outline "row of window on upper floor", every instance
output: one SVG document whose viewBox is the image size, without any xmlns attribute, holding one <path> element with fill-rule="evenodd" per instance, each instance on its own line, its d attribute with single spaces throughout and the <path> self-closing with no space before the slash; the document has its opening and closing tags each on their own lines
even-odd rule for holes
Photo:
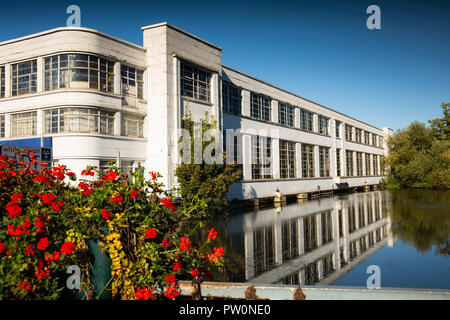
<svg viewBox="0 0 450 320">
<path fill-rule="evenodd" d="M 222 104 L 224 112 L 236 115 L 242 115 L 242 89 L 228 82 L 222 81 Z M 250 117 L 261 120 L 267 121 L 271 121 L 271 98 L 254 92 L 250 92 Z M 312 132 L 317 132 L 324 135 L 330 135 L 330 119 L 322 115 L 318 115 L 318 128 L 314 128 L 313 112 L 300 108 L 300 129 Z M 279 103 L 278 108 L 278 123 L 292 127 L 295 127 L 295 106 L 284 103 Z M 383 137 L 376 134 L 364 130 L 364 143 L 368 145 L 379 147 L 383 147 Z M 352 126 L 346 125 L 345 140 L 363 143 L 362 136 L 363 129 L 355 128 L 355 134 L 352 134 Z M 342 138 L 342 121 L 335 120 L 336 137 Z M 368 139 L 371 134 L 372 140 Z"/>
<path fill-rule="evenodd" d="M 91 89 L 106 92 L 114 93 L 114 81 L 115 77 L 114 66 L 116 62 L 101 58 L 95 55 L 81 54 L 63 54 L 55 55 L 43 58 L 43 91 L 50 91 L 60 89 Z M 10 65 L 11 71 L 10 79 L 6 79 L 6 66 L 0 66 L 0 98 L 6 97 L 6 81 L 10 81 L 10 96 L 18 96 L 31 93 L 36 93 L 38 89 L 38 76 L 37 59 L 35 59 Z M 134 96 L 139 99 L 143 99 L 143 75 L 144 71 L 121 63 L 120 75 L 122 86 L 122 94 Z"/>
<path fill-rule="evenodd" d="M 94 133 L 110 135 L 115 135 L 115 112 L 108 111 L 93 107 L 91 108 L 65 107 L 67 108 L 56 108 L 43 111 L 43 134 L 73 133 Z M 9 130 L 8 137 L 14 138 L 19 137 L 29 137 L 38 135 L 38 115 L 37 111 L 26 112 L 10 114 Z M 121 113 L 120 122 L 120 135 L 131 137 L 144 137 L 144 116 L 135 115 L 127 113 Z M 0 138 L 6 138 L 6 119 L 5 115 L 0 115 Z"/>
</svg>

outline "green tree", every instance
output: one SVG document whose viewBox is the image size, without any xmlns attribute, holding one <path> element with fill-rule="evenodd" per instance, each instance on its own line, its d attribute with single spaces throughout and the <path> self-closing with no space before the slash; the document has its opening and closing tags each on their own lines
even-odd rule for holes
<svg viewBox="0 0 450 320">
<path fill-rule="evenodd" d="M 433 136 L 438 139 L 443 140 L 449 140 L 450 138 L 450 128 L 449 124 L 450 122 L 450 103 L 443 103 L 442 102 L 441 107 L 443 110 L 443 118 L 438 118 L 431 120 L 428 121 L 430 125 L 432 132 Z"/>
<path fill-rule="evenodd" d="M 442 104 L 444 114 L 443 118 L 430 121 L 431 126 L 427 127 L 424 123 L 414 122 L 410 124 L 406 129 L 399 130 L 392 136 L 387 141 L 389 152 L 388 156 L 384 160 L 384 164 L 390 168 L 390 172 L 385 182 L 387 186 L 396 187 L 427 188 L 450 189 L 450 141 L 448 138 L 448 118 L 449 104 Z"/>
<path fill-rule="evenodd" d="M 240 176 L 240 171 L 236 164 L 226 164 L 226 153 L 220 154 L 217 150 L 220 145 L 219 132 L 217 125 L 217 121 L 211 118 L 211 122 L 207 113 L 197 126 L 192 119 L 191 113 L 187 110 L 183 122 L 183 128 L 188 135 L 180 138 L 180 157 L 182 161 L 177 167 L 175 173 L 179 186 L 179 191 L 181 195 L 180 205 L 182 210 L 189 208 L 190 212 L 191 218 L 198 219 L 221 216 L 226 214 L 227 201 L 225 196 L 233 184 Z M 211 132 L 215 132 L 215 135 L 210 135 Z"/>
</svg>

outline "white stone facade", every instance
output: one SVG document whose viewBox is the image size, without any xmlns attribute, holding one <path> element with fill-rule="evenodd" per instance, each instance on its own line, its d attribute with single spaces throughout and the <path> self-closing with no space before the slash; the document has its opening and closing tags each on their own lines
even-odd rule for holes
<svg viewBox="0 0 450 320">
<path fill-rule="evenodd" d="M 178 149 L 179 131 L 186 106 L 197 123 L 207 113 L 218 121 L 221 132 L 232 129 L 237 136 L 243 179 L 236 183 L 228 195 L 229 200 L 268 197 L 273 197 L 277 188 L 284 194 L 295 194 L 320 190 L 336 189 L 336 182 L 347 182 L 350 187 L 378 184 L 381 178 L 380 158 L 386 151 L 380 140 L 377 146 L 372 145 L 372 136 L 379 140 L 393 132 L 387 128 L 380 129 L 352 118 L 223 65 L 220 60 L 222 48 L 166 23 L 142 27 L 143 47 L 91 29 L 83 28 L 59 28 L 0 43 L 0 59 L 2 95 L 0 99 L 0 143 L 23 138 L 52 137 L 53 159 L 78 173 L 88 165 L 101 166 L 119 156 L 126 166 L 145 165 L 146 171 L 159 171 L 163 176 L 163 181 L 169 189 L 177 184 L 173 171 L 179 162 Z M 270 136 L 270 162 L 266 171 L 270 178 L 256 178 L 252 172 L 252 149 L 250 135 Z M 222 82 L 230 83 L 239 90 L 240 111 L 236 115 L 223 110 Z M 251 94 L 261 94 L 267 97 L 270 107 L 268 120 L 257 119 L 251 112 Z M 290 142 L 296 153 L 290 153 L 291 171 L 289 178 L 280 175 L 280 144 L 281 140 Z M 313 145 L 313 176 L 305 178 L 302 174 L 302 144 Z M 279 107 L 282 102 L 295 108 L 292 114 L 292 126 L 278 123 Z M 362 140 L 358 142 L 344 139 L 345 125 L 351 125 L 354 137 L 356 128 L 362 130 Z M 301 108 L 312 113 L 312 132 L 301 128 Z M 192 83 L 182 80 L 184 70 L 195 65 L 193 74 L 200 77 Z M 346 149 L 353 153 L 352 174 L 346 174 Z M 327 118 L 328 134 L 319 133 L 319 116 Z M 329 155 L 324 163 L 319 154 L 326 146 Z M 340 175 L 336 167 L 336 151 L 340 149 Z M 341 122 L 340 137 L 336 137 L 335 120 Z M 369 133 L 370 144 L 364 141 L 365 132 Z M 357 162 L 357 152 L 362 154 L 362 164 Z M 370 172 L 366 171 L 366 157 L 371 165 Z M 128 76 L 124 76 L 124 67 L 130 68 Z"/>
</svg>

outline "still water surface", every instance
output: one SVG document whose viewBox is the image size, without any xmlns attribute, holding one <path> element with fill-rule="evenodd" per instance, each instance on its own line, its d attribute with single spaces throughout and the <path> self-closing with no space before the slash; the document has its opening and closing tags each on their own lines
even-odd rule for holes
<svg viewBox="0 0 450 320">
<path fill-rule="evenodd" d="M 400 190 L 398 191 L 377 191 L 342 195 L 296 203 L 290 203 L 284 206 L 267 208 L 245 213 L 234 213 L 226 220 L 217 220 L 213 224 L 219 232 L 216 244 L 224 246 L 226 253 L 226 268 L 215 280 L 237 282 L 294 284 L 299 285 L 328 285 L 365 287 L 368 278 L 367 267 L 371 265 L 379 266 L 381 273 L 381 287 L 389 287 L 450 289 L 450 268 L 449 249 L 450 227 L 450 192 L 442 192 L 422 190 Z"/>
</svg>

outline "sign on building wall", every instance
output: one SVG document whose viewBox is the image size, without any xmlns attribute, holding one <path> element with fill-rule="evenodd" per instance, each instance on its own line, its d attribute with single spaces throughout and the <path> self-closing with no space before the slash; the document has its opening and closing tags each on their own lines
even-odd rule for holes
<svg viewBox="0 0 450 320">
<path fill-rule="evenodd" d="M 51 168 L 52 162 L 52 149 L 44 147 L 24 146 L 12 145 L 8 145 L 2 144 L 4 145 L 0 145 L 0 155 L 6 155 L 14 159 L 18 160 L 18 154 L 21 150 L 28 149 L 28 151 L 34 155 L 37 162 L 30 166 L 30 167 L 34 169 L 45 168 Z M 30 165 L 30 158 L 27 154 L 23 154 L 23 158 L 21 160 Z M 46 163 L 46 165 L 42 165 L 41 163 Z"/>
</svg>

